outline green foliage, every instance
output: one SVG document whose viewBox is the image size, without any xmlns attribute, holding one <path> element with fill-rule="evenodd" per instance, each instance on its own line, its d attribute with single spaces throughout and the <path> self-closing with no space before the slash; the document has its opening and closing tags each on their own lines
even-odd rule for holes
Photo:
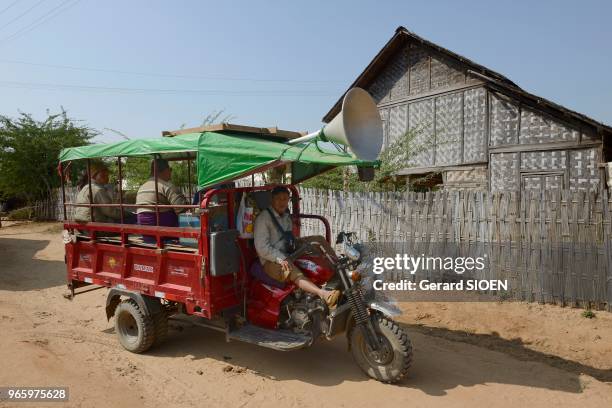
<svg viewBox="0 0 612 408">
<path fill-rule="evenodd" d="M 77 124 L 74 120 L 68 117 L 63 109 L 60 114 L 50 114 L 45 120 L 37 121 L 30 114 L 22 113 L 16 118 L 0 116 L 0 195 L 5 198 L 13 197 L 26 200 L 30 204 L 37 200 L 51 195 L 54 188 L 58 187 L 60 183 L 57 171 L 59 152 L 64 148 L 88 144 L 97 133 L 89 127 Z"/>
<path fill-rule="evenodd" d="M 344 177 L 345 173 L 344 168 L 340 167 L 336 167 L 326 172 L 312 178 L 302 183 L 303 186 L 309 188 L 324 189 L 341 190 L 343 189 Z"/>
<path fill-rule="evenodd" d="M 433 147 L 434 141 L 433 137 L 420 141 L 422 132 L 419 128 L 407 132 L 392 143 L 382 152 L 379 159 L 381 163 L 380 168 L 376 170 L 374 180 L 370 182 L 362 182 L 358 180 L 357 171 L 348 167 L 338 167 L 304 182 L 304 187 L 351 191 L 402 191 L 411 187 L 404 181 L 398 180 L 394 173 L 404 168 L 409 167 L 414 158 L 422 152 Z"/>
<path fill-rule="evenodd" d="M 596 317 L 596 314 L 591 310 L 584 310 L 581 315 L 585 318 L 592 319 Z"/>
<path fill-rule="evenodd" d="M 8 219 L 12 221 L 25 220 L 31 220 L 33 217 L 33 211 L 31 207 L 25 207 L 10 212 L 8 215 Z"/>
<path fill-rule="evenodd" d="M 124 189 L 126 192 L 133 191 L 137 191 L 142 184 L 151 177 L 150 175 L 151 157 L 130 157 L 123 160 L 122 169 L 122 177 L 124 181 Z M 172 169 L 172 183 L 178 186 L 188 186 L 188 180 L 191 180 L 192 185 L 196 184 L 196 176 L 195 161 L 192 161 L 190 173 L 188 170 L 186 161 L 171 161 L 170 165 Z M 116 160 L 108 163 L 111 176 L 111 182 L 116 182 L 118 178 L 118 172 Z"/>
<path fill-rule="evenodd" d="M 221 123 L 227 123 L 235 117 L 229 114 L 225 114 L 225 110 L 221 108 L 221 110 L 210 113 L 204 116 L 199 126 L 206 126 Z M 187 125 L 184 123 L 180 125 L 180 129 L 184 129 Z"/>
<path fill-rule="evenodd" d="M 188 172 L 188 166 L 187 161 L 177 161 L 175 162 L 171 162 L 172 172 L 172 181 L 175 185 L 183 187 L 187 186 L 191 183 L 192 185 L 197 184 L 196 170 L 195 161 L 191 161 L 191 168 Z M 190 177 L 189 179 L 188 174 Z"/>
<path fill-rule="evenodd" d="M 138 189 L 144 182 L 150 178 L 150 174 L 151 158 L 147 157 L 128 157 L 122 165 L 122 177 L 126 184 L 125 186 L 125 190 L 130 191 L 130 190 L 134 191 Z M 114 169 L 111 172 L 115 178 L 119 175 Z"/>
</svg>

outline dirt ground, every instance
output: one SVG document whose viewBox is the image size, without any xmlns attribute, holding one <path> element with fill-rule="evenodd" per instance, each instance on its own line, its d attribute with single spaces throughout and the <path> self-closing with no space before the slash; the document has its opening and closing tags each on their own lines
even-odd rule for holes
<svg viewBox="0 0 612 408">
<path fill-rule="evenodd" d="M 107 322 L 104 313 L 105 294 L 102 289 L 78 296 L 71 302 L 61 297 L 65 290 L 65 269 L 59 224 L 12 224 L 5 221 L 0 235 L 0 386 L 68 386 L 70 391 L 69 407 L 197 406 L 240 407 L 278 406 L 291 407 L 396 407 L 400 406 L 421 407 L 514 407 L 518 406 L 599 407 L 612 406 L 612 314 L 598 311 L 593 319 L 582 318 L 580 310 L 521 303 L 402 303 L 405 314 L 401 320 L 414 342 L 415 361 L 408 377 L 398 385 L 387 385 L 368 379 L 353 362 L 344 338 L 290 353 L 277 352 L 238 342 L 225 343 L 223 334 L 182 323 L 172 323 L 169 339 L 163 346 L 143 355 L 132 354 L 122 349 L 116 340 L 111 321 Z M 59 403 L 49 403 L 51 407 L 63 406 Z M 18 407 L 31 405 L 19 402 Z"/>
</svg>

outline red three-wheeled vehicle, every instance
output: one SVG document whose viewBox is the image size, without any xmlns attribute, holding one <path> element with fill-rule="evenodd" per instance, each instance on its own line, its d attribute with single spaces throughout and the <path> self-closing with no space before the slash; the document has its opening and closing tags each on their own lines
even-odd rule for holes
<svg viewBox="0 0 612 408">
<path fill-rule="evenodd" d="M 65 149 L 61 154 L 59 167 L 64 198 L 64 231 L 69 297 L 98 288 L 108 288 L 106 314 L 108 319 L 114 317 L 116 333 L 122 346 L 132 352 L 140 353 L 163 342 L 167 334 L 169 316 L 191 315 L 195 323 L 224 332 L 228 341 L 238 340 L 278 350 L 291 350 L 310 346 L 314 341 L 346 334 L 350 350 L 361 369 L 370 376 L 383 382 L 396 382 L 406 375 L 412 359 L 412 348 L 407 333 L 392 319 L 400 313 L 394 302 L 378 299 L 362 278 L 362 250 L 353 233 L 339 232 L 332 242 L 330 223 L 323 217 L 301 213 L 297 183 L 337 166 L 356 165 L 362 178 L 370 177 L 382 144 L 382 130 L 376 106 L 365 91 L 355 88 L 345 95 L 342 113 L 322 130 L 305 136 L 279 131 L 222 125 L 218 127 L 177 132 L 168 137 Z M 273 184 L 238 188 L 223 183 L 274 169 L 288 173 L 294 235 L 299 237 L 302 220 L 307 218 L 322 221 L 327 240 L 337 248 L 337 254 L 328 254 L 323 247 L 304 246 L 288 256 L 307 278 L 320 287 L 342 291 L 336 307 L 330 309 L 323 300 L 288 283 L 274 281 L 257 268 L 258 260 L 252 237 L 241 225 L 245 206 L 256 214 L 270 205 Z M 146 157 L 186 161 L 189 175 L 197 176 L 198 198 L 193 205 L 172 206 L 173 210 L 184 210 L 179 227 L 147 226 L 127 223 L 123 215 L 131 209 L 146 207 L 157 214 L 170 205 L 137 205 L 126 198 L 122 181 L 126 161 L 132 157 Z M 89 204 L 67 203 L 64 182 L 70 178 L 72 163 L 81 162 L 89 169 L 92 160 L 115 161 L 118 175 L 116 204 L 96 204 L 90 196 Z M 89 206 L 92 216 L 96 207 L 120 207 L 121 220 L 117 223 L 90 222 L 82 223 L 69 220 L 69 209 Z M 156 163 L 153 168 L 156 190 L 158 185 Z M 339 144 L 348 146 L 351 152 L 339 148 Z"/>
</svg>

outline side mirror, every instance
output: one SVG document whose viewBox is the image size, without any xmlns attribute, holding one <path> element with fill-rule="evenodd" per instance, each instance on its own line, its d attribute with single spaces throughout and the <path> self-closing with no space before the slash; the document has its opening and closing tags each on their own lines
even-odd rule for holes
<svg viewBox="0 0 612 408">
<path fill-rule="evenodd" d="M 344 232 L 339 232 L 341 233 L 338 233 L 335 243 L 338 244 L 340 244 L 344 242 L 345 234 Z"/>
</svg>

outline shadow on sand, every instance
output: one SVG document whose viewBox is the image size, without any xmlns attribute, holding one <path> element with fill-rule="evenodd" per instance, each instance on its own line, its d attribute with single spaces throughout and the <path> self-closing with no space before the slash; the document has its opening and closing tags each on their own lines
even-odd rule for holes
<svg viewBox="0 0 612 408">
<path fill-rule="evenodd" d="M 475 334 L 464 331 L 421 325 L 411 325 L 401 324 L 410 332 L 417 332 L 429 336 L 433 336 L 455 342 L 465 343 L 475 346 L 503 353 L 521 361 L 538 362 L 576 375 L 585 374 L 603 382 L 612 382 L 612 369 L 600 369 L 554 355 L 536 351 L 527 347 L 520 338 L 508 339 L 501 338 L 497 332 L 490 334 Z"/>
<path fill-rule="evenodd" d="M 610 381 L 612 377 L 610 370 L 601 370 L 574 362 L 528 349 L 517 340 L 506 340 L 493 336 L 480 336 L 442 329 L 407 325 L 403 325 L 413 340 L 415 359 L 407 377 L 395 386 L 419 390 L 429 395 L 440 396 L 455 388 L 496 383 L 546 389 L 580 394 L 583 389 L 579 376 L 582 372 L 602 381 Z M 223 333 L 181 322 L 171 321 L 169 339 L 163 344 L 147 353 L 162 358 L 212 359 L 225 364 L 234 372 L 246 369 L 253 373 L 275 381 L 297 380 L 320 386 L 334 386 L 346 381 L 368 381 L 369 377 L 362 373 L 354 361 L 343 335 L 330 342 L 322 341 L 310 348 L 288 352 L 281 352 L 239 342 L 226 342 Z M 114 329 L 106 329 L 104 333 L 114 337 Z M 221 368 L 219 373 L 203 373 L 207 375 L 221 375 Z"/>
<path fill-rule="evenodd" d="M 3 233 L 0 237 L 0 290 L 22 291 L 39 290 L 66 284 L 66 271 L 64 262 L 54 260 L 34 259 L 35 255 L 46 248 L 51 241 L 49 240 L 15 238 Z"/>
</svg>

